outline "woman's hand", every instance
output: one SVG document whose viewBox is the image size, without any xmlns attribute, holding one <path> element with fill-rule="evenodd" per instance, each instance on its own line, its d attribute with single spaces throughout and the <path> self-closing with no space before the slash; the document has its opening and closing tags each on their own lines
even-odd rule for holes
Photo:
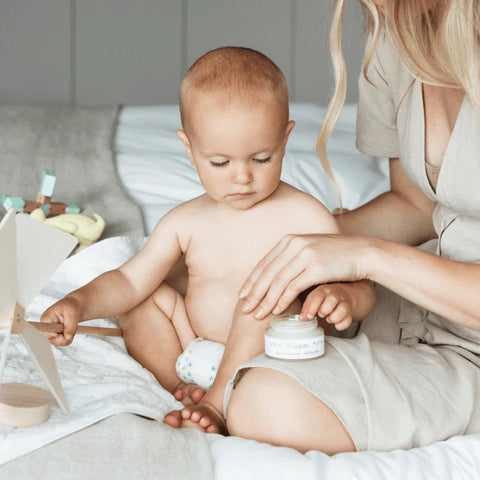
<svg viewBox="0 0 480 480">
<path fill-rule="evenodd" d="M 272 312 L 277 315 L 283 312 L 301 292 L 312 286 L 332 282 L 355 281 L 369 278 L 365 266 L 372 238 L 337 235 L 309 234 L 307 235 L 287 235 L 260 261 L 242 286 L 239 297 L 246 301 L 242 309 L 245 314 L 254 311 L 255 318 L 262 319 Z"/>
</svg>

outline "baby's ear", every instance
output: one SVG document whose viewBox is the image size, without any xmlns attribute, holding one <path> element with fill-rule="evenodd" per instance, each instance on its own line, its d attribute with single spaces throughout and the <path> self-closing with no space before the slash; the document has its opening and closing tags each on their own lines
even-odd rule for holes
<svg viewBox="0 0 480 480">
<path fill-rule="evenodd" d="M 178 137 L 179 137 L 182 142 L 189 157 L 190 163 L 194 166 L 195 166 L 191 147 L 190 142 L 184 130 L 179 129 L 175 131 Z"/>
<path fill-rule="evenodd" d="M 288 140 L 290 134 L 295 125 L 295 121 L 291 120 L 287 123 L 287 125 L 285 131 L 284 143 L 286 144 Z"/>
</svg>

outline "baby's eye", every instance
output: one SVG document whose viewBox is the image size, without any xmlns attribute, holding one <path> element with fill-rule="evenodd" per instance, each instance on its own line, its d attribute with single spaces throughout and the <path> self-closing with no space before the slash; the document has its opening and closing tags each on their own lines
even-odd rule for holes
<svg viewBox="0 0 480 480">
<path fill-rule="evenodd" d="M 210 165 L 214 167 L 222 167 L 226 166 L 229 162 L 228 160 L 222 161 L 221 162 L 215 161 L 210 160 Z"/>
<path fill-rule="evenodd" d="M 258 163 L 267 163 L 271 160 L 271 156 L 267 157 L 257 158 L 253 158 L 253 162 L 254 161 Z"/>
</svg>

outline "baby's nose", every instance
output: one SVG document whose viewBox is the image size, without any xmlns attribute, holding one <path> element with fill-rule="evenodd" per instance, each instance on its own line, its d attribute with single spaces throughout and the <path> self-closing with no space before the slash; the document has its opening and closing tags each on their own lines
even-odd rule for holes
<svg viewBox="0 0 480 480">
<path fill-rule="evenodd" d="M 253 174 L 250 167 L 247 165 L 238 165 L 235 169 L 233 179 L 234 183 L 242 184 L 246 184 L 250 183 L 253 179 Z"/>
</svg>

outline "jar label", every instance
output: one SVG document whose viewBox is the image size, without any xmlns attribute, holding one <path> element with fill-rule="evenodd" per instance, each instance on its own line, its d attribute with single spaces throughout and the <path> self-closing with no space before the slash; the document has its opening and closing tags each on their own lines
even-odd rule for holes
<svg viewBox="0 0 480 480">
<path fill-rule="evenodd" d="M 283 359 L 309 359 L 318 357 L 324 354 L 324 336 L 304 339 L 281 339 L 272 337 L 265 335 L 265 354 L 271 357 Z"/>
</svg>

